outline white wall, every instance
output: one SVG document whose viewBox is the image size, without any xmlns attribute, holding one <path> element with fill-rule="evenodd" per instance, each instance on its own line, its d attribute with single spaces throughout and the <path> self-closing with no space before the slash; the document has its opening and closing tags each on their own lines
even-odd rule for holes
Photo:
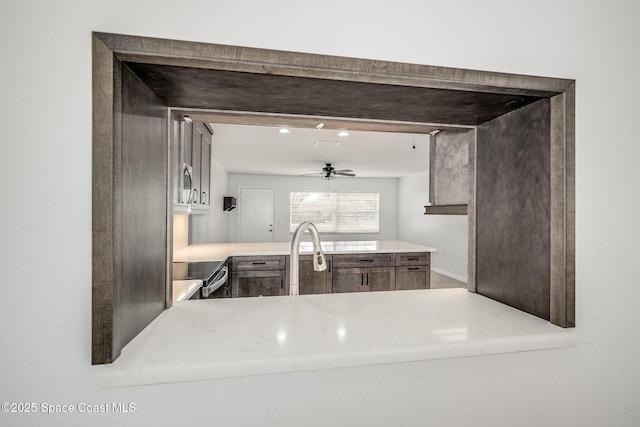
<svg viewBox="0 0 640 427">
<path fill-rule="evenodd" d="M 231 195 L 238 198 L 237 203 L 239 207 L 242 201 L 239 197 L 240 187 L 253 188 L 274 188 L 274 241 L 291 241 L 290 224 L 290 191 L 326 191 L 326 181 L 320 177 L 271 176 L 259 175 L 230 174 L 229 183 L 229 190 Z M 397 234 L 396 222 L 397 218 L 397 179 L 369 178 L 335 178 L 329 182 L 329 191 L 346 191 L 379 192 L 379 222 L 380 228 L 379 233 L 345 234 L 323 233 L 321 239 L 325 241 L 338 240 L 396 240 Z M 238 242 L 238 213 L 239 209 L 229 212 L 229 242 Z M 305 233 L 305 240 L 309 233 Z"/>
<path fill-rule="evenodd" d="M 0 414 L 1 425 L 236 425 L 571 426 L 634 426 L 640 424 L 640 351 L 638 308 L 640 297 L 640 223 L 638 119 L 640 91 L 638 46 L 640 3 L 636 1 L 572 0 L 515 2 L 508 0 L 411 1 L 375 2 L 329 0 L 312 4 L 282 0 L 259 2 L 246 0 L 162 2 L 147 0 L 67 0 L 59 2 L 4 0 L 0 17 L 0 119 L 2 123 L 0 186 L 2 213 L 0 224 L 0 341 L 0 401 L 62 404 L 135 402 L 134 414 Z M 577 79 L 576 135 L 577 187 L 577 348 L 555 350 L 129 388 L 101 389 L 98 385 L 101 367 L 90 367 L 91 305 L 91 30 L 227 44 Z"/>
<path fill-rule="evenodd" d="M 468 243 L 468 215 L 424 215 L 424 207 L 429 201 L 429 172 L 425 171 L 400 178 L 398 186 L 398 240 L 435 247 L 438 251 L 431 254 L 431 266 L 433 270 L 465 282 L 467 277 Z"/>
</svg>

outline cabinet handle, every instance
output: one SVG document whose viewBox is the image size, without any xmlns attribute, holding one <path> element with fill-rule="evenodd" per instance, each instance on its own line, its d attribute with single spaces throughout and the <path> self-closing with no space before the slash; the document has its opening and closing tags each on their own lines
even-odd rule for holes
<svg viewBox="0 0 640 427">
<path fill-rule="evenodd" d="M 365 285 L 364 284 L 364 273 L 361 273 L 361 286 Z"/>
<path fill-rule="evenodd" d="M 193 198 L 192 202 L 194 203 L 198 203 L 199 192 L 198 192 L 197 188 L 194 188 L 193 191 Z"/>
<path fill-rule="evenodd" d="M 328 262 L 328 271 L 330 274 L 331 270 L 331 260 L 326 261 Z"/>
<path fill-rule="evenodd" d="M 420 268 L 418 267 L 408 267 L 408 270 L 420 270 Z"/>
<path fill-rule="evenodd" d="M 202 204 L 206 204 L 206 192 L 203 191 L 202 194 L 201 202 Z"/>
<path fill-rule="evenodd" d="M 264 265 L 267 263 L 265 262 L 253 262 L 253 265 Z"/>
<path fill-rule="evenodd" d="M 284 286 L 283 279 L 281 279 L 281 289 L 284 289 Z"/>
<path fill-rule="evenodd" d="M 419 257 L 410 257 L 406 259 L 409 261 L 418 261 L 419 259 Z"/>
<path fill-rule="evenodd" d="M 371 263 L 375 261 L 371 259 L 358 259 L 360 260 L 356 260 L 356 262 L 369 263 Z"/>
<path fill-rule="evenodd" d="M 369 277 L 367 272 L 366 275 L 366 286 L 369 286 Z"/>
</svg>

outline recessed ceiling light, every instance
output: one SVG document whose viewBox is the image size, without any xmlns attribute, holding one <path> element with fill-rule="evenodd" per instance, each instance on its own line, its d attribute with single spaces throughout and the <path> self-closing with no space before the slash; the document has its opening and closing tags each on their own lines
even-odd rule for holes
<svg viewBox="0 0 640 427">
<path fill-rule="evenodd" d="M 281 128 L 280 127 L 279 132 L 283 134 L 287 134 L 290 133 L 290 130 L 286 128 Z"/>
<path fill-rule="evenodd" d="M 342 131 L 337 134 L 342 137 L 343 137 L 351 135 L 349 134 L 350 133 L 346 131 Z"/>
</svg>

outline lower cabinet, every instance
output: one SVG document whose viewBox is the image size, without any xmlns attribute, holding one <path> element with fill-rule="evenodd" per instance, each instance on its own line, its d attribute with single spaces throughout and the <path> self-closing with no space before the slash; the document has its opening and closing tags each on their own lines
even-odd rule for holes
<svg viewBox="0 0 640 427">
<path fill-rule="evenodd" d="M 395 289 L 396 276 L 395 271 L 395 267 L 369 267 L 365 268 L 335 268 L 333 272 L 332 289 L 332 293 L 351 292 L 384 291 L 389 291 Z"/>
<path fill-rule="evenodd" d="M 285 256 L 244 256 L 240 257 L 233 257 L 231 261 L 231 297 L 247 297 L 270 296 L 284 295 L 286 279 Z"/>
<path fill-rule="evenodd" d="M 430 288 L 430 270 L 429 266 L 401 266 L 396 268 L 396 279 L 395 290 L 401 290 L 428 289 Z"/>
<path fill-rule="evenodd" d="M 235 297 L 241 297 L 274 296 L 280 295 L 284 295 L 285 274 L 284 270 L 267 270 L 265 271 L 246 271 L 234 272 L 232 275 L 232 287 L 235 291 Z"/>
<path fill-rule="evenodd" d="M 299 255 L 299 295 L 310 294 L 318 294 L 331 293 L 332 289 L 331 285 L 332 281 L 332 255 L 325 255 L 325 259 L 327 263 L 327 269 L 323 271 L 315 271 L 313 265 L 313 255 Z M 290 266 L 288 264 L 287 273 L 287 280 L 286 295 L 289 291 L 290 277 L 289 278 Z M 290 258 L 287 256 L 287 262 L 290 263 Z"/>
<path fill-rule="evenodd" d="M 395 290 L 430 289 L 430 253 L 425 252 L 423 253 L 407 253 L 397 254 L 396 259 L 396 279 Z"/>
<path fill-rule="evenodd" d="M 346 292 L 389 291 L 395 289 L 396 278 L 395 273 L 395 266 L 396 254 L 391 253 L 381 254 L 345 254 L 333 255 L 334 265 L 332 288 L 333 293 Z"/>
<path fill-rule="evenodd" d="M 321 272 L 313 271 L 313 255 L 301 255 L 299 259 L 299 294 L 313 294 L 426 289 L 430 289 L 430 253 L 387 253 L 385 254 L 342 254 L 326 255 L 328 268 Z M 271 256 L 250 256 L 232 257 L 231 262 L 231 275 L 230 284 L 232 297 L 247 297 L 289 295 L 290 280 L 290 260 L 288 256 L 275 255 Z"/>
</svg>

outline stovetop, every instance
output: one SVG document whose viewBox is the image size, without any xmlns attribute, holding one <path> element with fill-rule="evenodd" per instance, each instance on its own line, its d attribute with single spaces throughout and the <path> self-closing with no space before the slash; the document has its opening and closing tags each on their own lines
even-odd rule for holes
<svg viewBox="0 0 640 427">
<path fill-rule="evenodd" d="M 201 262 L 188 262 L 184 263 L 182 262 L 174 263 L 174 280 L 186 280 L 197 279 L 204 280 L 208 278 L 222 265 L 222 261 L 205 261 Z"/>
</svg>

